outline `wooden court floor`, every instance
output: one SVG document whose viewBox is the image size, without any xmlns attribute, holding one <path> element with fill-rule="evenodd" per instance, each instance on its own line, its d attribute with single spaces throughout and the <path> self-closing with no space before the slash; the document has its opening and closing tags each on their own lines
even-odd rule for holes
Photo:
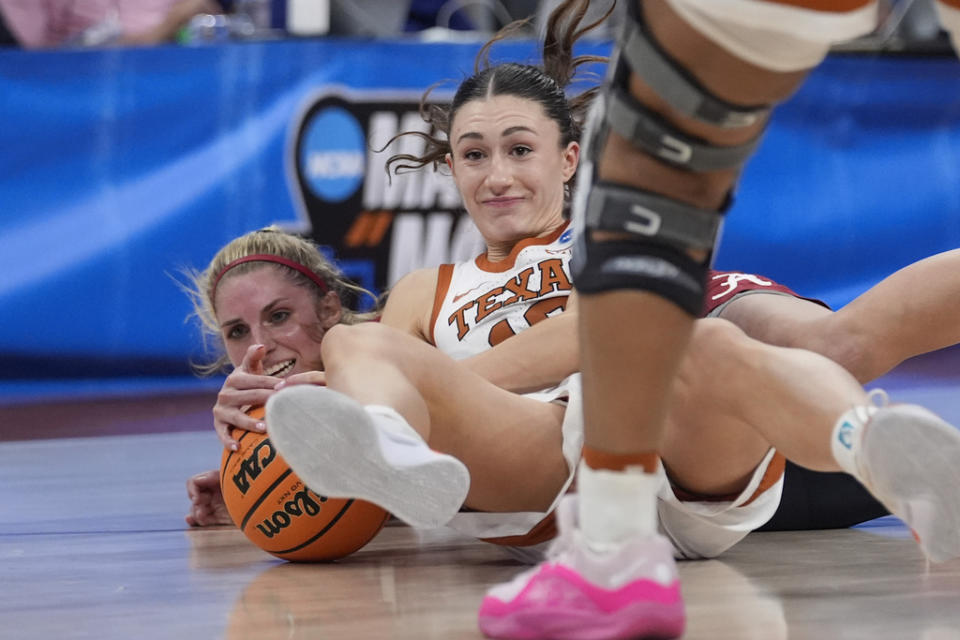
<svg viewBox="0 0 960 640">
<path fill-rule="evenodd" d="M 217 465 L 220 450 L 208 422 L 208 398 L 173 398 L 147 409 L 92 401 L 69 406 L 2 408 L 7 418 L 0 446 L 0 639 L 120 638 L 337 639 L 479 639 L 474 614 L 486 587 L 509 577 L 522 568 L 497 548 L 463 537 L 449 530 L 418 531 L 402 526 L 387 526 L 371 544 L 346 560 L 326 565 L 296 565 L 279 561 L 253 547 L 232 527 L 190 530 L 183 521 L 187 503 L 183 482 L 190 474 Z M 888 517 L 865 528 L 818 532 L 756 533 L 718 560 L 681 563 L 681 573 L 688 610 L 688 639 L 773 640 L 788 639 L 960 640 L 960 560 L 929 568 L 903 525 Z M 85 426 L 82 437 L 28 437 L 31 430 L 45 427 L 62 436 L 58 420 Z M 103 429 L 103 425 L 125 414 L 141 428 Z M 158 426 L 157 413 L 164 413 L 169 432 Z"/>
</svg>

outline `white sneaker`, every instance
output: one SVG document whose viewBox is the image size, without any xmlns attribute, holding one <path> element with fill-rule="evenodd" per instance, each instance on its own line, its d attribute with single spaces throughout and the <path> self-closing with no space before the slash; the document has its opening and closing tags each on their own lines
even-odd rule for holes
<svg viewBox="0 0 960 640">
<path fill-rule="evenodd" d="M 432 528 L 443 526 L 458 512 L 466 497 L 470 481 L 467 467 L 455 457 L 431 450 L 417 432 L 392 409 L 380 406 L 364 407 L 348 396 L 323 387 L 308 385 L 296 385 L 282 390 L 271 396 L 266 405 L 266 425 L 271 441 L 296 474 L 317 494 L 330 497 L 362 499 L 374 503 L 413 527 Z"/>
<path fill-rule="evenodd" d="M 481 605 L 478 616 L 479 627 L 484 634 L 494 638 L 535 640 L 542 639 L 585 640 L 635 638 L 676 638 L 682 635 L 685 625 L 685 612 L 672 546 L 662 535 L 657 534 L 629 540 L 612 551 L 597 552 L 588 547 L 576 525 L 577 497 L 569 494 L 563 498 L 557 511 L 558 537 L 551 546 L 545 562 L 488 591 Z"/>
<path fill-rule="evenodd" d="M 911 528 L 924 554 L 933 562 L 941 562 L 960 556 L 960 431 L 927 409 L 911 404 L 884 405 L 869 407 L 860 436 L 859 446 L 853 449 L 858 478 L 873 495 Z"/>
</svg>

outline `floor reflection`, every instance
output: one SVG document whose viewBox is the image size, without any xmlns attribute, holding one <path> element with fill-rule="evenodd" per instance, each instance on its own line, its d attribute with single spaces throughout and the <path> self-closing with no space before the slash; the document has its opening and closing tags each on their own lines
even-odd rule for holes
<svg viewBox="0 0 960 640">
<path fill-rule="evenodd" d="M 686 638 L 757 640 L 785 640 L 788 636 L 788 628 L 783 605 L 778 595 L 769 591 L 747 577 L 733 566 L 721 560 L 681 562 L 681 572 L 688 615 Z"/>
</svg>

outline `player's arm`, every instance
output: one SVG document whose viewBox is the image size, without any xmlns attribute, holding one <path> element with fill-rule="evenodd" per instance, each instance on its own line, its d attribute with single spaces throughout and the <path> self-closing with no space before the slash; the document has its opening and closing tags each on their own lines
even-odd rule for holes
<svg viewBox="0 0 960 640">
<path fill-rule="evenodd" d="M 732 301 L 720 315 L 737 325 L 753 338 L 769 344 L 806 349 L 826 356 L 839 363 L 864 384 L 884 374 L 910 357 L 955 345 L 960 341 L 960 295 L 960 248 L 931 256 L 900 269 L 872 287 L 835 313 L 806 300 L 787 296 L 756 295 L 742 296 Z"/>
<path fill-rule="evenodd" d="M 571 292 L 563 313 L 543 320 L 486 351 L 468 358 L 463 361 L 470 369 L 502 388 L 519 393 L 538 390 L 558 383 L 580 369 L 580 355 L 577 331 L 577 301 L 576 292 Z"/>
<path fill-rule="evenodd" d="M 413 271 L 402 278 L 390 289 L 380 320 L 384 324 L 408 333 L 426 342 L 430 342 L 430 324 L 439 271 L 436 267 Z"/>
</svg>

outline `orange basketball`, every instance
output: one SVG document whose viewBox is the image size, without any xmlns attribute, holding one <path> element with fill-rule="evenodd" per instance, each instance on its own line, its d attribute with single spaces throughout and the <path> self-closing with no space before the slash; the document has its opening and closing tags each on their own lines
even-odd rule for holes
<svg viewBox="0 0 960 640">
<path fill-rule="evenodd" d="M 237 451 L 224 450 L 220 470 L 221 487 L 227 509 L 234 522 L 253 543 L 265 551 L 283 559 L 302 562 L 327 561 L 345 556 L 359 549 L 372 539 L 385 524 L 390 514 L 377 506 L 361 500 L 328 498 L 314 493 L 299 479 L 273 447 L 265 434 L 233 429 L 230 434 L 240 443 Z M 253 417 L 262 419 L 265 409 L 258 407 L 247 412 Z"/>
</svg>

